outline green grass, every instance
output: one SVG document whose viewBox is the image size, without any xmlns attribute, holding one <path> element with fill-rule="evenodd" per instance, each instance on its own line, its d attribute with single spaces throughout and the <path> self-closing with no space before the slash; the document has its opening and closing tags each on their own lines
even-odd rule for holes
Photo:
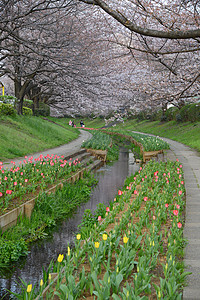
<svg viewBox="0 0 200 300">
<path fill-rule="evenodd" d="M 80 121 L 83 120 L 85 127 L 92 128 L 100 128 L 106 125 L 103 119 L 98 118 L 94 119 L 82 118 L 75 118 L 77 119 L 69 118 L 63 118 L 47 117 L 51 120 L 63 126 L 68 128 L 69 126 L 69 121 L 70 119 L 73 120 L 77 127 L 80 127 Z"/>
<path fill-rule="evenodd" d="M 78 138 L 79 132 L 77 129 L 69 127 L 66 129 L 44 120 L 38 117 L 28 117 L 22 116 L 6 117 L 4 116 L 0 118 L 0 160 L 5 161 L 6 159 L 10 159 L 41 151 L 58 146 L 63 144 L 68 143 L 72 140 Z"/>
<path fill-rule="evenodd" d="M 139 122 L 135 120 L 127 120 L 124 124 L 120 124 L 115 127 L 115 131 L 119 128 L 123 129 L 136 131 L 153 134 L 157 136 L 169 138 L 176 141 L 180 142 L 193 148 L 199 151 L 200 151 L 200 122 L 190 123 L 192 122 L 184 123 L 177 123 L 173 121 L 162 123 L 158 121 L 151 122 L 149 121 L 145 121 Z"/>
</svg>

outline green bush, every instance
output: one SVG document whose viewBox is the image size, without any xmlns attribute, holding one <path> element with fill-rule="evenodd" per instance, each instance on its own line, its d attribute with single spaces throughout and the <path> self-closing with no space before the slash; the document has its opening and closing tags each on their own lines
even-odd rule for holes
<svg viewBox="0 0 200 300">
<path fill-rule="evenodd" d="M 24 98 L 23 105 L 23 106 L 31 109 L 33 108 L 33 100 L 25 99 Z"/>
<path fill-rule="evenodd" d="M 191 104 L 188 110 L 188 113 L 189 121 L 193 122 L 200 121 L 200 103 L 193 103 L 195 104 Z"/>
<path fill-rule="evenodd" d="M 2 103 L 0 103 L 0 115 L 15 115 L 16 113 L 16 112 L 12 104 Z"/>
<path fill-rule="evenodd" d="M 50 116 L 50 107 L 46 104 L 42 102 L 39 103 L 39 108 L 35 109 L 37 108 L 34 109 L 34 115 L 37 116 Z"/>
<path fill-rule="evenodd" d="M 185 122 L 189 121 L 193 122 L 198 121 L 200 120 L 200 104 L 198 103 L 194 103 L 192 104 L 188 104 L 182 107 L 179 112 L 181 118 L 181 122 Z"/>
<path fill-rule="evenodd" d="M 33 114 L 32 109 L 31 109 L 27 107 L 23 107 L 23 111 L 22 109 L 23 115 L 28 116 L 32 116 Z"/>
<path fill-rule="evenodd" d="M 165 114 L 167 121 L 171 121 L 175 119 L 176 117 L 177 111 L 178 113 L 178 108 L 176 107 L 170 107 L 165 113 Z"/>
<path fill-rule="evenodd" d="M 15 105 L 15 104 L 17 100 L 17 98 L 13 96 L 4 95 L 3 97 L 1 94 L 0 98 L 0 102 L 2 103 L 11 104 Z"/>
</svg>

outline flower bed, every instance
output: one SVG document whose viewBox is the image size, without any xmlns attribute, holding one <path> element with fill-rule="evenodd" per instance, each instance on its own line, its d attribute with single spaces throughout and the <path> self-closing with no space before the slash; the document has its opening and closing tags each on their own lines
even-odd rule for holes
<svg viewBox="0 0 200 300">
<path fill-rule="evenodd" d="M 60 157 L 56 155 L 48 155 L 44 157 L 41 155 L 33 161 L 33 157 L 25 157 L 24 161 L 24 165 L 16 167 L 13 161 L 13 167 L 9 170 L 3 168 L 3 163 L 0 163 L 0 170 L 1 174 L 0 179 L 0 215 L 4 214 L 8 211 L 20 205 L 22 201 L 24 202 L 23 198 L 27 198 L 25 195 L 36 192 L 39 186 L 39 190 L 45 189 L 48 185 L 56 183 L 55 181 L 67 176 L 81 167 L 79 159 L 74 160 L 70 157 L 69 161 L 65 160 L 63 155 Z"/>
<path fill-rule="evenodd" d="M 64 259 L 60 257 L 52 270 L 57 273 L 56 279 L 49 278 L 49 282 L 42 279 L 40 283 L 38 300 L 42 295 L 43 291 L 48 283 L 48 287 L 45 291 L 45 299 L 52 299 L 94 299 L 182 299 L 181 289 L 184 283 L 185 275 L 182 259 L 184 244 L 183 234 L 184 210 L 184 185 L 182 167 L 179 162 L 158 163 L 151 161 L 142 169 L 141 167 L 137 176 L 127 179 L 124 191 L 119 191 L 116 198 L 106 210 L 99 207 L 93 218 L 89 213 L 85 216 L 83 224 L 77 237 L 75 248 L 71 250 L 68 246 Z M 24 293 L 30 300 L 36 296 L 36 285 L 33 289 L 30 283 Z M 45 277 L 49 276 L 49 270 Z"/>
</svg>

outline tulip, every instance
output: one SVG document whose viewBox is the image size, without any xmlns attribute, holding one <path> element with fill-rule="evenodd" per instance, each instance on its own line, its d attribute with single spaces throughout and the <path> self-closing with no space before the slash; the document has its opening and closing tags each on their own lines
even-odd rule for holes
<svg viewBox="0 0 200 300">
<path fill-rule="evenodd" d="M 107 239 L 107 234 L 103 234 L 103 240 L 106 241 Z"/>
<path fill-rule="evenodd" d="M 182 227 L 182 223 L 180 222 L 177 223 L 178 228 L 181 228 Z"/>
<path fill-rule="evenodd" d="M 123 238 L 123 242 L 126 244 L 128 242 L 129 238 L 128 239 L 125 235 Z"/>
<path fill-rule="evenodd" d="M 106 209 L 106 212 L 109 212 L 110 210 L 108 206 Z"/>
<path fill-rule="evenodd" d="M 40 284 L 40 286 L 43 286 L 43 279 L 41 279 Z"/>
<path fill-rule="evenodd" d="M 68 256 L 70 256 L 70 247 L 68 245 Z"/>
<path fill-rule="evenodd" d="M 63 253 L 62 256 L 60 253 L 57 260 L 60 264 L 61 263 L 64 257 Z"/>
<path fill-rule="evenodd" d="M 98 250 L 100 243 L 99 242 L 95 242 L 95 248 L 97 248 Z"/>
<path fill-rule="evenodd" d="M 27 287 L 27 293 L 30 293 L 32 289 L 32 284 L 29 284 Z"/>
<path fill-rule="evenodd" d="M 101 216 L 98 216 L 98 221 L 101 221 Z"/>
<path fill-rule="evenodd" d="M 123 192 L 120 190 L 118 191 L 118 195 L 122 195 Z"/>
<path fill-rule="evenodd" d="M 76 238 L 78 239 L 76 240 L 80 240 L 81 236 L 80 234 L 77 234 Z"/>
<path fill-rule="evenodd" d="M 177 211 L 179 210 L 173 210 L 173 214 L 176 216 L 177 216 L 179 212 Z"/>
</svg>

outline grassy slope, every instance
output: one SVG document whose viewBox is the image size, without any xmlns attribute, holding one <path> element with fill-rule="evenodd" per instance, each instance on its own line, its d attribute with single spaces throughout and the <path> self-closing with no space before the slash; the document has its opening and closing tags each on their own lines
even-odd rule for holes
<svg viewBox="0 0 200 300">
<path fill-rule="evenodd" d="M 73 120 L 77 127 L 80 127 L 80 121 L 83 120 L 85 127 L 92 128 L 99 128 L 105 126 L 105 124 L 104 120 L 99 118 L 93 119 L 78 118 L 74 119 L 71 118 L 71 120 Z M 70 118 L 63 118 L 47 117 L 51 120 L 57 123 L 63 125 L 61 126 L 69 127 L 68 123 L 69 123 Z"/>
<path fill-rule="evenodd" d="M 37 117 L 31 117 L 18 116 L 14 117 L 0 117 L 0 160 L 4 160 L 22 156 L 40 151 L 58 146 L 69 142 L 74 139 L 78 137 L 79 133 L 77 129 L 69 127 L 66 129 L 49 122 Z"/>
<path fill-rule="evenodd" d="M 159 136 L 169 138 L 171 139 L 182 143 L 200 151 L 200 122 L 193 123 L 187 122 L 189 123 L 180 123 L 180 124 L 173 121 L 164 123 L 160 123 L 159 121 L 149 122 L 151 121 L 146 121 L 138 122 L 135 120 L 129 120 L 122 124 L 121 124 L 114 128 L 121 128 L 129 130 L 138 131 L 146 133 L 150 133 Z"/>
</svg>

